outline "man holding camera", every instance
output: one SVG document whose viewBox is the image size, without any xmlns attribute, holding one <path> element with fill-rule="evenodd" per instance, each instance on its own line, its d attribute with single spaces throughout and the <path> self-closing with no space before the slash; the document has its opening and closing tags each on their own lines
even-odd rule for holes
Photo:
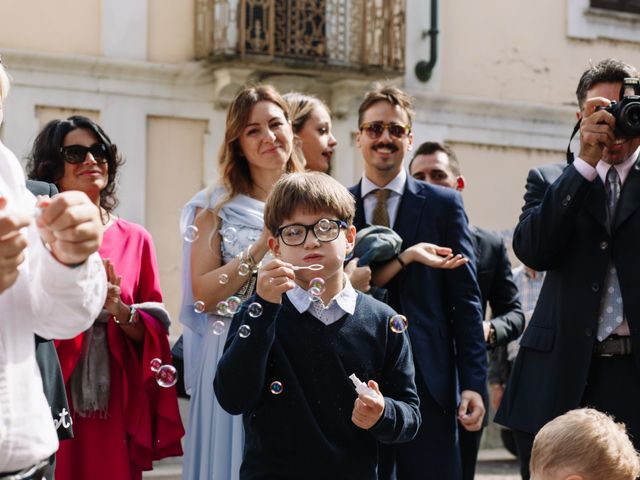
<svg viewBox="0 0 640 480">
<path fill-rule="evenodd" d="M 590 406 L 610 414 L 626 424 L 636 447 L 640 448 L 640 410 L 636 407 L 640 394 L 640 296 L 636 290 L 640 287 L 640 168 L 637 160 L 640 149 L 640 122 L 632 113 L 640 111 L 640 98 L 637 89 L 623 89 L 626 78 L 636 79 L 640 76 L 635 68 L 618 60 L 607 58 L 583 72 L 576 92 L 580 109 L 580 149 L 573 161 L 567 165 L 548 165 L 531 170 L 528 175 L 524 206 L 513 240 L 514 251 L 523 263 L 547 274 L 532 319 L 521 340 L 519 352 L 496 421 L 513 429 L 520 456 L 523 479 L 529 479 L 528 465 L 534 434 L 548 421 L 578 406 Z"/>
</svg>

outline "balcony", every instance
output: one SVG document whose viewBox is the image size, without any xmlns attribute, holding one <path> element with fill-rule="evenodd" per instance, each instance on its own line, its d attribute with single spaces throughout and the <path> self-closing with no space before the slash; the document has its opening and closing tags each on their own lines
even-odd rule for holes
<svg viewBox="0 0 640 480">
<path fill-rule="evenodd" d="M 244 65 L 268 72 L 286 71 L 293 69 L 311 74 L 326 73 L 349 73 L 356 76 L 373 75 L 390 77 L 403 75 L 405 67 L 405 0 L 196 0 L 196 54 L 199 59 L 218 64 Z"/>
</svg>

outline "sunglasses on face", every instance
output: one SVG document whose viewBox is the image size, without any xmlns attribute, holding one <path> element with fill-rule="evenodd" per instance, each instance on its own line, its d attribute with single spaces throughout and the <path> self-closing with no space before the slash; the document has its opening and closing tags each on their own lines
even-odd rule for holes
<svg viewBox="0 0 640 480">
<path fill-rule="evenodd" d="M 97 163 L 106 163 L 108 160 L 108 147 L 102 143 L 95 143 L 89 147 L 78 145 L 73 145 L 65 146 L 60 149 L 60 153 L 65 161 L 71 164 L 79 164 L 84 162 L 88 153 L 92 153 L 91 154 Z"/>
<path fill-rule="evenodd" d="M 291 246 L 295 246 L 302 245 L 306 240 L 309 231 L 312 231 L 316 237 L 320 242 L 330 242 L 336 239 L 339 235 L 341 228 L 347 228 L 348 226 L 346 222 L 339 220 L 322 219 L 314 224 L 309 225 L 299 224 L 292 224 L 281 227 L 276 231 L 276 236 L 279 236 L 286 245 Z"/>
<path fill-rule="evenodd" d="M 410 125 L 405 125 L 394 123 L 386 123 L 379 121 L 364 123 L 360 126 L 360 130 L 365 132 L 370 139 L 377 139 L 381 137 L 385 130 L 388 130 L 390 136 L 400 140 L 410 133 L 411 129 Z"/>
</svg>

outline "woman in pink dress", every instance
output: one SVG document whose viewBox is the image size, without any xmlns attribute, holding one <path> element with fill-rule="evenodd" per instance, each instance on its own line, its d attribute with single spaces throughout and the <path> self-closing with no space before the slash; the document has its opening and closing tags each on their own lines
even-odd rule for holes
<svg viewBox="0 0 640 480">
<path fill-rule="evenodd" d="M 117 150 L 100 126 L 86 117 L 74 116 L 66 120 L 55 120 L 46 125 L 35 141 L 28 167 L 28 178 L 55 183 L 61 191 L 82 190 L 100 209 L 104 230 L 103 242 L 99 252 L 104 261 L 109 283 L 109 292 L 102 312 L 91 328 L 73 339 L 56 342 L 72 414 L 74 438 L 60 444 L 55 475 L 58 480 L 114 480 L 141 479 L 143 470 L 151 470 L 153 460 L 182 454 L 180 439 L 184 433 L 178 410 L 175 387 L 171 385 L 171 359 L 168 338 L 169 317 L 163 306 L 154 247 L 150 234 L 141 226 L 117 217 L 113 212 L 117 202 L 115 195 L 117 169 L 122 162 Z"/>
</svg>

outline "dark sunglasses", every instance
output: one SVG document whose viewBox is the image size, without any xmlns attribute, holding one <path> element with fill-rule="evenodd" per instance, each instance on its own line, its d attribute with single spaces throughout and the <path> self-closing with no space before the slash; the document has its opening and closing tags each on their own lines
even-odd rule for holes
<svg viewBox="0 0 640 480">
<path fill-rule="evenodd" d="M 385 130 L 389 130 L 389 135 L 397 139 L 402 139 L 411 132 L 411 128 L 409 125 L 405 125 L 393 123 L 386 123 L 379 121 L 375 121 L 373 122 L 363 123 L 359 129 L 365 131 L 369 138 L 373 139 L 377 139 L 381 137 Z"/>
<path fill-rule="evenodd" d="M 71 145 L 60 148 L 60 152 L 65 161 L 71 164 L 79 164 L 85 161 L 87 153 L 91 153 L 91 154 L 97 163 L 106 163 L 108 160 L 108 147 L 102 143 L 95 143 L 89 147 L 78 145 Z"/>
</svg>

